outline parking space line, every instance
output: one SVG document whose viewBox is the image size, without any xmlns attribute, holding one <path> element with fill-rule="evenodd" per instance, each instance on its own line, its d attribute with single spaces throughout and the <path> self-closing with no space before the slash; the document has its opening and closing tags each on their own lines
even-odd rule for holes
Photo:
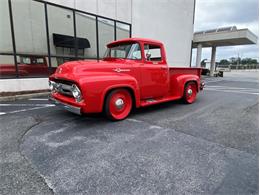
<svg viewBox="0 0 260 195">
<path fill-rule="evenodd" d="M 229 90 L 234 91 L 249 92 L 258 93 L 258 90 L 254 89 L 242 89 L 228 88 L 208 88 L 206 89 L 213 90 Z"/>
<path fill-rule="evenodd" d="M 224 80 L 204 80 L 206 84 L 209 83 L 213 83 L 222 81 Z"/>
<path fill-rule="evenodd" d="M 51 106 L 46 106 L 44 107 L 37 107 L 25 109 L 17 110 L 9 112 L 1 112 L 0 115 L 12 114 L 17 113 L 24 112 L 28 111 L 41 109 L 46 108 L 53 107 Z M 55 106 L 54 104 L 53 106 Z"/>
<path fill-rule="evenodd" d="M 212 91 L 224 92 L 233 93 L 247 94 L 252 95 L 259 95 L 259 93 L 255 92 L 256 93 L 251 92 L 241 91 L 236 90 L 236 91 L 228 89 L 216 89 L 210 88 L 212 89 L 208 88 L 206 88 L 203 90 Z"/>
<path fill-rule="evenodd" d="M 53 104 L 0 104 L 0 106 L 51 106 L 55 104 Z"/>
<path fill-rule="evenodd" d="M 208 87 L 204 89 L 215 90 L 227 90 L 236 91 L 245 92 L 254 93 L 258 93 L 258 89 L 241 88 L 237 89 L 239 88 L 225 87 Z"/>
<path fill-rule="evenodd" d="M 257 90 L 257 88 L 246 88 L 236 87 L 226 86 L 222 86 L 218 85 L 220 86 L 208 85 L 210 86 L 205 86 L 205 88 L 222 88 L 235 89 L 240 89 L 238 90 L 242 89 L 253 90 Z"/>
<path fill-rule="evenodd" d="M 37 101 L 48 101 L 48 99 L 46 98 L 32 98 L 28 100 Z"/>
</svg>

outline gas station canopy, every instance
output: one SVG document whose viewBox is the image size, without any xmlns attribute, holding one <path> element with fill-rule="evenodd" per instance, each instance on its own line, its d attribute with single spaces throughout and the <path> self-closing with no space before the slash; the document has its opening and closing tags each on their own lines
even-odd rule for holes
<svg viewBox="0 0 260 195">
<path fill-rule="evenodd" d="M 195 32 L 193 36 L 193 40 L 192 45 L 193 48 L 197 48 L 196 62 L 196 66 L 199 67 L 201 66 L 201 62 L 202 48 L 205 47 L 211 47 L 212 49 L 211 56 L 211 60 L 210 75 L 212 76 L 214 73 L 215 67 L 216 53 L 216 49 L 217 47 L 226 46 L 232 46 L 243 45 L 256 44 L 258 39 L 258 37 L 249 30 L 247 29 L 237 29 L 236 26 L 221 28 L 220 28 L 204 31 Z"/>
<path fill-rule="evenodd" d="M 193 48 L 197 48 L 198 44 L 201 44 L 203 48 L 204 47 L 208 47 L 217 46 L 215 47 L 224 46 L 232 46 L 241 45 L 256 44 L 257 42 L 257 36 L 247 29 L 238 29 L 234 26 L 231 27 L 221 28 L 205 31 L 195 32 L 193 38 Z"/>
</svg>

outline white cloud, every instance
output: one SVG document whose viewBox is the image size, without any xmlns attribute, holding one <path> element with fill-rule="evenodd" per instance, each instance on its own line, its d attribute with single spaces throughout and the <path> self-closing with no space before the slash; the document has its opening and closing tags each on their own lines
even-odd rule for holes
<svg viewBox="0 0 260 195">
<path fill-rule="evenodd" d="M 237 28 L 247 28 L 251 31 L 258 36 L 259 34 L 259 19 L 258 10 L 259 6 L 258 4 L 258 0 L 200 0 L 196 0 L 195 22 L 194 29 L 196 31 L 207 30 L 222 27 L 233 26 L 237 26 Z M 258 44 L 256 45 L 241 46 L 229 47 L 221 47 L 217 48 L 217 59 L 229 58 L 233 56 L 242 55 L 242 57 L 247 57 L 258 58 Z M 210 48 L 203 49 L 202 59 L 205 58 L 210 59 L 211 52 Z M 193 63 L 194 61 L 195 55 L 193 55 Z M 195 53 L 195 51 L 192 52 Z"/>
</svg>

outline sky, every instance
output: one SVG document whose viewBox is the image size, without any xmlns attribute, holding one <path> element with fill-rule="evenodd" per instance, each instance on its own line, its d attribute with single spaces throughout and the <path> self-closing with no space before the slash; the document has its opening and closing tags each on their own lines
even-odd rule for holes
<svg viewBox="0 0 260 195">
<path fill-rule="evenodd" d="M 247 28 L 259 37 L 259 17 L 258 13 L 259 9 L 258 0 L 196 0 L 195 18 L 194 31 L 200 31 L 218 28 L 221 27 L 235 26 L 239 29 L 243 28 Z M 222 59 L 228 59 L 231 57 L 237 57 L 238 55 L 243 58 L 249 57 L 254 58 L 259 60 L 258 56 L 259 56 L 258 44 L 256 45 L 237 46 L 221 47 L 217 47 L 216 60 L 218 61 Z M 210 60 L 211 52 L 211 48 L 203 48 L 202 53 L 202 59 L 206 59 Z M 192 60 L 194 65 L 196 58 L 196 49 L 193 49 L 193 53 Z"/>
</svg>

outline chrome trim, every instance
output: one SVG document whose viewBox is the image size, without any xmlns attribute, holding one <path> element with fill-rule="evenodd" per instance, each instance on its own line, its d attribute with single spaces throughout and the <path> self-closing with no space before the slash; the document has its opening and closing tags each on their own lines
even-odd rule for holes
<svg viewBox="0 0 260 195">
<path fill-rule="evenodd" d="M 64 109 L 71 112 L 76 114 L 81 115 L 81 108 L 79 107 L 73 106 L 62 102 L 51 97 L 49 97 L 49 101 L 50 101 L 55 104 L 55 105 Z"/>
<path fill-rule="evenodd" d="M 130 72 L 130 69 L 126 69 L 116 68 L 112 70 L 119 73 L 122 72 Z"/>
<path fill-rule="evenodd" d="M 115 103 L 116 107 L 119 109 L 120 109 L 124 106 L 124 102 L 123 99 L 120 98 L 116 100 Z"/>
<path fill-rule="evenodd" d="M 188 89 L 187 93 L 189 93 L 187 94 L 191 96 L 193 92 L 192 89 Z"/>
<path fill-rule="evenodd" d="M 204 90 L 203 89 L 205 86 L 205 82 L 203 81 L 201 81 L 200 86 L 200 90 Z"/>
<path fill-rule="evenodd" d="M 69 95 L 67 96 L 72 96 L 73 98 L 72 90 L 71 92 L 72 87 L 73 86 L 61 83 L 56 83 L 56 87 L 58 92 L 62 94 Z"/>
</svg>

